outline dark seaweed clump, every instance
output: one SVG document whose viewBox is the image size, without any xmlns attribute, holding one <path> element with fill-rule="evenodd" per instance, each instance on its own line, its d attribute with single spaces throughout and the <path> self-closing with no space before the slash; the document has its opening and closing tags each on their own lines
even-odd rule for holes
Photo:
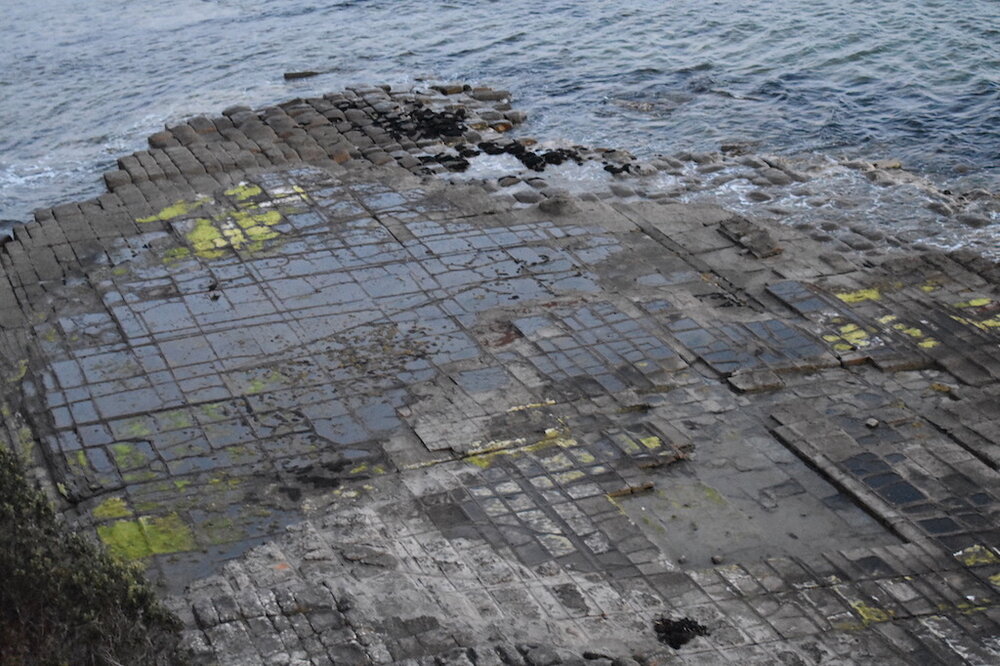
<svg viewBox="0 0 1000 666">
<path fill-rule="evenodd" d="M 654 630 L 659 641 L 668 645 L 674 649 L 678 649 L 698 636 L 705 636 L 710 635 L 707 627 L 687 617 L 677 620 L 661 617 L 654 620 Z"/>
<path fill-rule="evenodd" d="M 180 627 L 179 621 L 157 599 L 139 567 L 115 559 L 94 542 L 70 530 L 53 509 L 44 494 L 25 478 L 20 462 L 13 453 L 0 444 L 0 664 L 15 666 L 42 664 L 104 665 L 123 664 L 170 664 L 179 662 L 175 653 Z"/>
</svg>

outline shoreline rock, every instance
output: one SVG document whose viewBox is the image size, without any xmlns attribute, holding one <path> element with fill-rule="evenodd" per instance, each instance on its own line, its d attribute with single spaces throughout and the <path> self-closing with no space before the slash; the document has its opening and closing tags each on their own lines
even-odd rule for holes
<svg viewBox="0 0 1000 666">
<path fill-rule="evenodd" d="M 1 249 L 0 335 L 5 445 L 28 457 L 53 500 L 115 553 L 144 562 L 184 626 L 185 648 L 193 663 L 567 663 L 770 658 L 786 653 L 879 660 L 939 654 L 994 660 L 998 517 L 995 403 L 1000 385 L 998 266 L 974 253 L 896 249 L 849 207 L 817 244 L 803 230 L 693 200 L 738 167 L 748 192 L 812 194 L 812 174 L 777 159 L 703 153 L 644 162 L 622 151 L 521 141 L 490 115 L 509 113 L 506 93 L 456 84 L 418 90 L 360 87 L 254 110 L 232 106 L 218 118 L 195 118 L 150 137 L 150 149 L 121 158 L 100 198 L 43 209 Z M 585 195 L 562 187 L 559 169 L 590 169 L 603 180 Z M 487 157 L 519 165 L 479 186 L 474 165 Z M 793 218 L 796 211 L 773 196 L 758 209 Z M 648 185 L 669 177 L 679 201 Z M 938 641 L 925 628 L 933 610 Z"/>
</svg>

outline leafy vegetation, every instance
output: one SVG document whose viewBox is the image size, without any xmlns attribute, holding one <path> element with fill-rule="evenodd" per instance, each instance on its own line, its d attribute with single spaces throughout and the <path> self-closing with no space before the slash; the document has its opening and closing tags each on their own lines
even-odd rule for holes
<svg viewBox="0 0 1000 666">
<path fill-rule="evenodd" d="M 176 664 L 174 652 L 181 623 L 160 603 L 144 576 L 141 566 L 109 555 L 98 543 L 70 530 L 41 491 L 27 480 L 17 456 L 0 444 L 0 663 L 11 666 L 26 666 L 35 664 L 76 666 L 132 664 Z"/>
</svg>

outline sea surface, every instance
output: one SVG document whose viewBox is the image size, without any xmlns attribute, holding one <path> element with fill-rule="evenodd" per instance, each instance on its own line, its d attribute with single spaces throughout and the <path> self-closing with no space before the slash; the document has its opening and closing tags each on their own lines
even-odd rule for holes
<svg viewBox="0 0 1000 666">
<path fill-rule="evenodd" d="M 526 1 L 354 0 L 319 2 L 304 0 L 35 0 L 29 3 L 2 0 L 0 67 L 0 219 L 27 221 L 35 208 L 100 194 L 102 174 L 118 156 L 145 147 L 145 137 L 166 124 L 240 103 L 256 106 L 336 90 L 355 83 L 421 84 L 430 81 L 474 82 L 512 90 L 515 106 L 531 114 L 523 130 L 538 138 L 628 149 L 639 156 L 717 150 L 722 143 L 744 142 L 755 152 L 814 162 L 893 159 L 939 189 L 957 193 L 974 189 L 1000 192 L 1000 2 L 996 0 L 620 0 Z M 929 237 L 950 248 L 968 242 L 987 252 L 1000 240 L 1000 211 L 984 205 L 977 213 L 992 224 L 974 230 L 927 212 L 925 198 L 896 193 L 882 216 L 918 221 Z M 317 70 L 322 76 L 285 82 L 284 71 Z M 852 185 L 838 171 L 827 184 L 849 196 Z"/>
</svg>

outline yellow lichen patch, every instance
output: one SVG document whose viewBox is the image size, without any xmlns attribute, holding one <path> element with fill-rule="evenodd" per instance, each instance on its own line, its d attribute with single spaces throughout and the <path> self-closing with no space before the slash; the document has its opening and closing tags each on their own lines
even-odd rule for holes
<svg viewBox="0 0 1000 666">
<path fill-rule="evenodd" d="M 919 287 L 922 291 L 926 293 L 930 293 L 935 291 L 941 288 L 941 284 L 935 280 L 929 280 L 923 284 Z"/>
<path fill-rule="evenodd" d="M 166 207 L 157 213 L 149 217 L 137 218 L 135 222 L 142 223 L 148 223 L 156 221 L 169 221 L 191 213 L 200 207 L 208 201 L 208 197 L 201 196 L 192 201 L 178 201 L 173 204 Z"/>
<path fill-rule="evenodd" d="M 967 566 L 983 565 L 1000 563 L 1000 559 L 994 551 L 980 544 L 976 544 L 954 553 L 954 557 Z"/>
<path fill-rule="evenodd" d="M 200 218 L 195 220 L 193 229 L 186 234 L 186 238 L 191 245 L 195 254 L 202 258 L 217 258 L 224 254 L 223 249 L 229 244 L 219 229 L 209 219 Z"/>
<path fill-rule="evenodd" d="M 610 436 L 615 442 L 626 454 L 633 455 L 641 453 L 643 449 L 630 437 L 623 433 L 615 433 Z"/>
<path fill-rule="evenodd" d="M 934 338 L 929 336 L 921 329 L 915 326 L 911 326 L 901 322 L 892 323 L 891 328 L 917 341 L 917 346 L 926 349 L 933 348 L 939 346 L 940 342 Z M 896 322 L 896 318 L 893 314 L 880 318 L 879 322 L 886 323 Z"/>
<path fill-rule="evenodd" d="M 493 464 L 498 457 L 538 452 L 550 447 L 557 446 L 564 448 L 577 446 L 576 440 L 566 437 L 564 431 L 554 428 L 546 429 L 546 437 L 532 444 L 524 444 L 525 440 L 521 438 L 506 440 L 495 440 L 480 446 L 475 446 L 470 454 L 464 458 L 465 461 L 484 469 Z"/>
<path fill-rule="evenodd" d="M 13 372 L 8 379 L 9 384 L 21 381 L 26 376 L 28 368 L 28 361 L 25 359 L 19 359 Z"/>
<path fill-rule="evenodd" d="M 132 512 L 128 507 L 124 499 L 120 497 L 112 497 L 107 499 L 93 509 L 92 514 L 97 520 L 104 520 L 131 516 Z"/>
<path fill-rule="evenodd" d="M 834 294 L 837 298 L 846 303 L 850 304 L 854 304 L 870 300 L 876 301 L 881 298 L 881 291 L 877 288 L 867 288 L 854 291 L 840 292 Z"/>
<path fill-rule="evenodd" d="M 184 235 L 198 257 L 210 259 L 222 256 L 226 248 L 256 251 L 262 249 L 264 243 L 281 235 L 271 227 L 281 223 L 282 215 L 278 210 L 266 209 L 251 202 L 246 204 L 239 210 L 218 214 L 210 218 L 195 219 L 192 228 Z"/>
<path fill-rule="evenodd" d="M 988 298 L 974 298 L 966 301 L 959 302 L 954 304 L 954 307 L 962 309 L 985 307 L 992 304 L 992 300 Z"/>
<path fill-rule="evenodd" d="M 855 324 L 847 324 L 840 327 L 839 330 L 841 337 L 845 340 L 853 344 L 863 343 L 869 338 L 869 334 L 862 328 Z"/>
<path fill-rule="evenodd" d="M 836 351 L 849 351 L 869 347 L 872 343 L 870 332 L 856 324 L 852 323 L 837 326 L 835 333 L 826 334 L 822 336 L 823 340 L 830 344 Z"/>
<path fill-rule="evenodd" d="M 519 405 L 512 407 L 507 410 L 508 413 L 513 413 L 532 409 L 536 409 L 548 406 L 555 405 L 557 401 L 549 399 L 541 402 Z"/>
<path fill-rule="evenodd" d="M 657 449 L 661 447 L 663 443 L 659 437 L 655 436 L 650 436 L 646 437 L 640 438 L 640 442 L 649 450 L 653 450 Z"/>
<path fill-rule="evenodd" d="M 992 585 L 997 586 L 995 587 L 1000 587 L 1000 573 L 989 575 L 988 579 Z"/>
<path fill-rule="evenodd" d="M 264 226 L 270 226 L 281 222 L 281 214 L 276 210 L 271 209 L 263 210 L 254 210 L 238 210 L 227 217 L 245 231 L 255 227 Z"/>
<path fill-rule="evenodd" d="M 571 471 L 562 472 L 554 475 L 553 478 L 559 483 L 564 485 L 585 477 L 585 473 L 579 470 L 569 470 Z"/>
<path fill-rule="evenodd" d="M 261 194 L 262 190 L 259 186 L 242 182 L 237 185 L 225 191 L 224 195 L 234 198 L 237 202 L 241 202 Z"/>
<path fill-rule="evenodd" d="M 995 316 L 980 320 L 978 320 L 952 315 L 952 319 L 964 325 L 972 326 L 981 330 L 986 331 L 993 329 L 1000 328 L 1000 315 Z"/>
<path fill-rule="evenodd" d="M 863 624 L 867 626 L 869 624 L 886 622 L 891 620 L 894 613 L 880 608 L 869 605 L 862 601 L 851 601 L 850 606 L 861 619 Z"/>
</svg>

